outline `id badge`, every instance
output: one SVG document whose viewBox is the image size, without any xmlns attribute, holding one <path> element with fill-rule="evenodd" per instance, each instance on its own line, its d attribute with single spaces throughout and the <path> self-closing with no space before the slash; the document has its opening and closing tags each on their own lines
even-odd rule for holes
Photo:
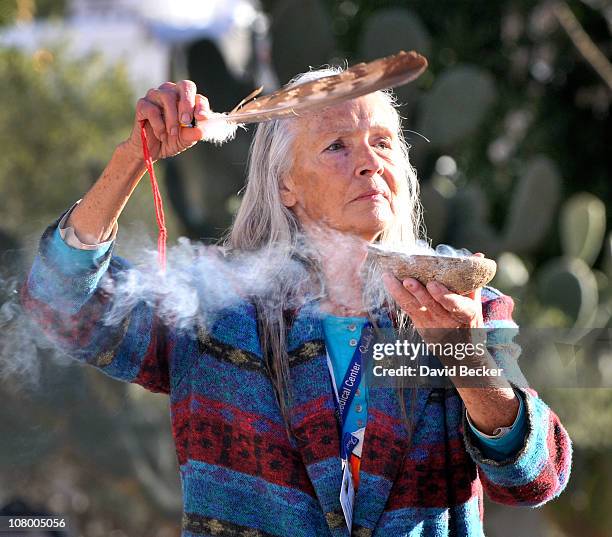
<svg viewBox="0 0 612 537">
<path fill-rule="evenodd" d="M 352 523 L 353 509 L 355 493 L 349 464 L 344 460 L 342 461 L 343 467 L 343 472 L 341 489 L 340 494 L 340 501 L 343 512 L 349 533 L 352 531 Z"/>
</svg>

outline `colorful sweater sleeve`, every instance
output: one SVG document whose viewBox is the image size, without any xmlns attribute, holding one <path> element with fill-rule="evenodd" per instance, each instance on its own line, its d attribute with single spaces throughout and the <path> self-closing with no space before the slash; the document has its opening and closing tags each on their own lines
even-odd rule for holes
<svg viewBox="0 0 612 537">
<path fill-rule="evenodd" d="M 509 376 L 514 388 L 522 397 L 526 419 L 526 433 L 519 449 L 504 459 L 496 460 L 487 457 L 478 439 L 469 426 L 464 413 L 463 426 L 466 449 L 477 465 L 484 490 L 492 501 L 508 505 L 539 506 L 556 497 L 563 491 L 569 479 L 572 453 L 571 440 L 556 414 L 540 399 L 536 391 L 528 387 L 525 383 L 513 384 L 513 374 Z M 512 341 L 519 328 L 511 318 L 515 302 L 492 287 L 484 287 L 483 292 L 483 312 L 487 334 L 487 344 L 489 351 L 497 363 L 512 370 L 520 353 L 520 346 Z"/>
<path fill-rule="evenodd" d="M 143 301 L 131 305 L 122 317 L 120 322 L 107 323 L 105 315 L 113 305 L 113 283 L 130 265 L 126 260 L 113 255 L 114 241 L 93 250 L 76 249 L 66 243 L 59 234 L 58 224 L 61 218 L 46 229 L 40 241 L 39 249 L 27 278 L 22 286 L 20 295 L 22 306 L 29 316 L 61 350 L 80 362 L 92 365 L 115 379 L 136 383 L 153 392 L 169 393 L 168 330 L 155 314 L 154 308 Z"/>
</svg>

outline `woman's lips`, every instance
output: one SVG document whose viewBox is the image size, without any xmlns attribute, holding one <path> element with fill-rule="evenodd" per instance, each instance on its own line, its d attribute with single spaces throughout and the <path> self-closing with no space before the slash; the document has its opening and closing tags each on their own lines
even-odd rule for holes
<svg viewBox="0 0 612 537">
<path fill-rule="evenodd" d="M 382 201 L 387 199 L 383 192 L 377 191 L 369 191 L 357 197 L 354 201 L 363 200 L 377 200 Z"/>
</svg>

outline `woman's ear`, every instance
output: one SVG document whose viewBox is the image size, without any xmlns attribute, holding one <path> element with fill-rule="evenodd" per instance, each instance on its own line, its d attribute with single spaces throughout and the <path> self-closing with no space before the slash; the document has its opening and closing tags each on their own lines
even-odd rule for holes
<svg viewBox="0 0 612 537">
<path fill-rule="evenodd" d="M 284 206 L 288 208 L 292 207 L 296 204 L 297 200 L 294 190 L 294 186 L 293 182 L 290 177 L 288 177 L 281 180 L 280 188 L 280 192 L 281 200 Z"/>
</svg>

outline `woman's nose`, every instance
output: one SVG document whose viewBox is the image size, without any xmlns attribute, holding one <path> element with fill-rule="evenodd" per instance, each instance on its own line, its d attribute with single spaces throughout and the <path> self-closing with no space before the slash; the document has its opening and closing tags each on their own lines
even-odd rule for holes
<svg viewBox="0 0 612 537">
<path fill-rule="evenodd" d="M 383 162 L 379 155 L 377 155 L 370 145 L 368 145 L 363 147 L 363 149 L 359 151 L 357 158 L 356 175 L 360 177 L 369 177 L 375 175 L 382 175 L 384 169 Z"/>
</svg>

